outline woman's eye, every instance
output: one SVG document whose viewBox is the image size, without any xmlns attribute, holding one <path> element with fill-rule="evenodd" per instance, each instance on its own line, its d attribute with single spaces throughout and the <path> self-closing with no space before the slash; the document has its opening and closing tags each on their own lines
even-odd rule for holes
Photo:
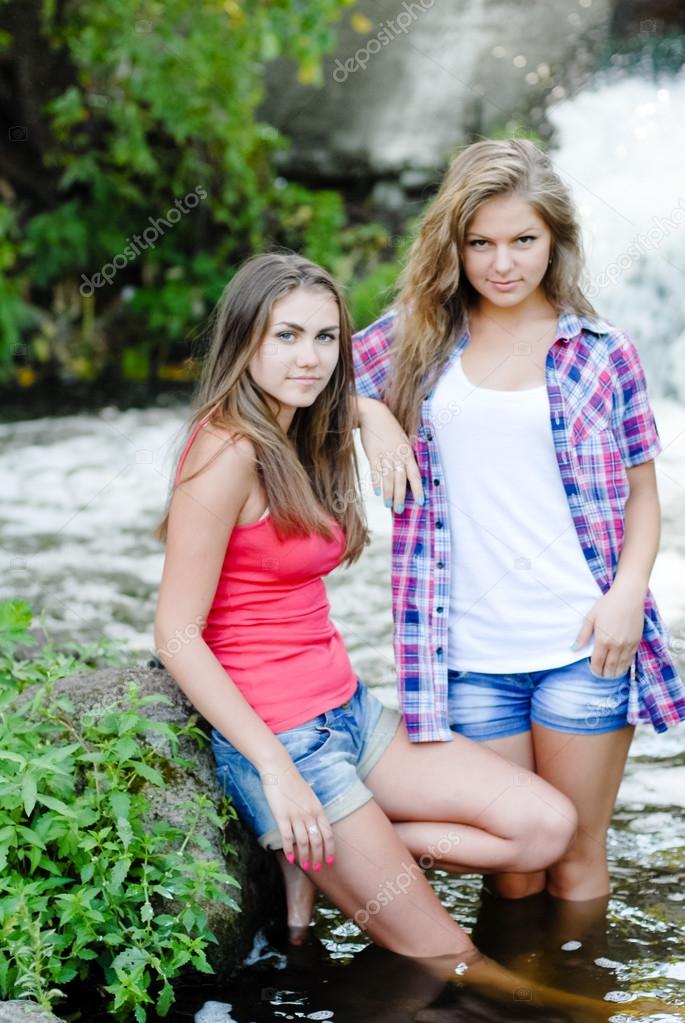
<svg viewBox="0 0 685 1023">
<path fill-rule="evenodd" d="M 518 240 L 521 242 L 526 242 L 533 241 L 535 240 L 537 236 L 521 236 Z"/>
<path fill-rule="evenodd" d="M 474 239 L 469 242 L 469 246 L 479 248 L 488 243 L 483 239 Z"/>
<path fill-rule="evenodd" d="M 319 339 L 323 338 L 324 340 L 329 341 L 334 341 L 335 339 L 334 335 L 333 335 L 329 333 L 322 333 L 318 335 Z"/>
<path fill-rule="evenodd" d="M 285 341 L 291 340 L 294 336 L 293 332 L 289 331 L 282 331 L 277 334 L 278 339 Z"/>
</svg>

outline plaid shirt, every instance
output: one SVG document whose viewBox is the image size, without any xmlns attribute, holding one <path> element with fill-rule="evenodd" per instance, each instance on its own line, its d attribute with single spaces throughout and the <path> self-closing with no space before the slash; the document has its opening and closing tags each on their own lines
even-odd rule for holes
<svg viewBox="0 0 685 1023">
<path fill-rule="evenodd" d="M 546 377 L 553 440 L 559 470 L 582 550 L 600 590 L 605 593 L 612 584 L 622 546 L 625 504 L 629 491 L 626 469 L 651 459 L 661 450 L 656 424 L 648 401 L 644 375 L 636 349 L 626 334 L 602 321 L 566 312 L 559 317 L 556 339 L 546 356 Z M 427 502 L 421 508 L 408 492 L 403 514 L 393 514 L 392 585 L 394 640 L 400 704 L 411 741 L 451 740 L 448 718 L 447 645 L 451 562 L 447 496 L 431 412 L 432 391 L 423 401 L 415 451 Z M 685 719 L 685 690 L 669 650 L 668 634 L 650 591 L 645 598 L 643 635 L 630 670 L 629 722 L 650 721 L 658 732 Z M 357 390 L 360 395 L 381 400 L 391 359 L 393 311 L 353 337 Z M 452 348 L 446 368 L 453 363 L 470 339 L 466 330 Z"/>
</svg>

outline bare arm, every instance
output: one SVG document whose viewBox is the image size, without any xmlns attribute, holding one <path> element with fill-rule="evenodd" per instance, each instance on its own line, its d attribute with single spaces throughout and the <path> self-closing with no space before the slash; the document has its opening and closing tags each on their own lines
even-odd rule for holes
<svg viewBox="0 0 685 1023">
<path fill-rule="evenodd" d="M 316 795 L 300 776 L 284 746 L 245 699 L 203 639 L 197 624 L 205 622 L 214 597 L 229 538 L 254 481 L 254 462 L 250 443 L 242 440 L 227 444 L 227 436 L 201 429 L 189 453 L 183 475 L 188 476 L 215 455 L 214 460 L 193 479 L 179 484 L 171 501 L 166 554 L 155 619 L 155 642 L 161 660 L 197 710 L 253 764 L 262 777 L 272 782 L 264 790 L 282 835 L 286 854 L 293 856 L 295 844 L 301 861 L 322 862 L 324 855 L 332 855 L 332 833 Z M 316 823 L 323 837 L 311 838 L 306 827 Z"/>
<path fill-rule="evenodd" d="M 661 525 L 661 514 L 656 481 L 655 464 L 653 459 L 627 469 L 630 491 L 625 508 L 624 539 L 613 587 L 627 587 L 640 594 L 643 601 L 648 588 L 649 579 L 659 548 Z"/>
<path fill-rule="evenodd" d="M 595 646 L 592 657 L 592 669 L 601 675 L 616 676 L 627 670 L 633 659 L 642 636 L 644 621 L 644 602 L 660 539 L 660 510 L 653 459 L 627 469 L 630 491 L 625 508 L 624 538 L 615 578 L 611 587 L 596 603 L 587 617 L 576 642 L 578 649 L 584 645 L 595 631 Z"/>
<path fill-rule="evenodd" d="M 394 506 L 395 512 L 403 512 L 408 482 L 417 502 L 423 505 L 424 498 L 420 474 L 409 438 L 388 408 L 379 400 L 357 396 L 356 400 L 357 408 L 357 424 L 361 430 L 361 440 L 371 468 L 371 481 L 376 493 L 382 493 L 387 507 Z"/>
</svg>

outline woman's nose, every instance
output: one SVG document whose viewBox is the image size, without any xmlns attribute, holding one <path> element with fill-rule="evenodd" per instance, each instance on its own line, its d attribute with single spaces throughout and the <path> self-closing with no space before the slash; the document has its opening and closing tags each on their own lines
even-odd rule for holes
<svg viewBox="0 0 685 1023">
<path fill-rule="evenodd" d="M 498 246 L 495 252 L 495 267 L 498 272 L 502 272 L 508 270 L 512 264 L 512 255 L 508 247 L 509 246 Z"/>
<path fill-rule="evenodd" d="M 304 339 L 299 343 L 296 360 L 299 365 L 307 366 L 316 364 L 318 360 L 318 354 L 315 342 Z"/>
</svg>

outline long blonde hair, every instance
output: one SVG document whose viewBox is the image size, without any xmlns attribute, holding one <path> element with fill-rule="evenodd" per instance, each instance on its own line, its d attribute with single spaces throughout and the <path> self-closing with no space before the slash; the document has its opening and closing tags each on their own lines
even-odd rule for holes
<svg viewBox="0 0 685 1023">
<path fill-rule="evenodd" d="M 578 314 L 592 315 L 596 312 L 582 292 L 580 280 L 584 264 L 580 229 L 571 196 L 546 154 L 528 139 L 486 140 L 469 145 L 454 158 L 435 198 L 418 224 L 418 232 L 398 283 L 392 364 L 384 398 L 410 437 L 419 428 L 420 404 L 441 372 L 452 346 L 465 327 L 468 310 L 476 304 L 478 296 L 463 273 L 461 256 L 469 226 L 480 207 L 495 196 L 514 194 L 528 201 L 552 232 L 551 262 L 541 284 L 546 298 L 559 311 L 569 308 Z"/>
<path fill-rule="evenodd" d="M 317 534 L 332 538 L 331 517 L 344 528 L 346 538 L 345 560 L 350 563 L 358 557 L 369 538 L 359 497 L 359 478 L 353 438 L 354 417 L 353 410 L 354 393 L 350 318 L 340 288 L 326 270 L 294 253 L 267 253 L 247 260 L 225 288 L 212 317 L 211 340 L 194 401 L 195 410 L 186 433 L 186 441 L 193 429 L 208 416 L 210 423 L 250 440 L 255 450 L 257 471 L 265 490 L 272 520 L 279 536 Z M 264 337 L 274 302 L 299 287 L 319 289 L 333 297 L 340 311 L 340 357 L 329 381 L 312 406 L 298 408 L 286 435 L 250 372 L 249 363 Z M 154 534 L 159 540 L 167 539 L 168 507 Z"/>
</svg>

